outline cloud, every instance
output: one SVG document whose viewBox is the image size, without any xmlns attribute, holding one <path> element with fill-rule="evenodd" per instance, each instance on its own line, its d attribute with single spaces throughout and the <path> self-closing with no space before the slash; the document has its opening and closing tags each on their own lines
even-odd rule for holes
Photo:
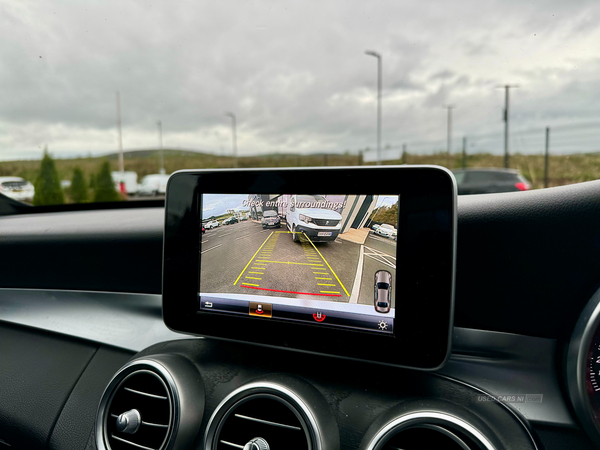
<svg viewBox="0 0 600 450">
<path fill-rule="evenodd" d="M 600 80 L 598 58 L 600 43 L 600 7 L 593 1 L 566 2 L 554 0 L 529 4 L 514 0 L 435 2 L 385 2 L 375 5 L 353 0 L 342 2 L 294 1 L 185 1 L 150 3 L 137 0 L 24 2 L 0 2 L 0 159 L 37 158 L 46 143 L 56 156 L 106 153 L 116 150 L 115 92 L 120 91 L 124 145 L 126 149 L 156 147 L 156 120 L 162 120 L 165 146 L 221 152 L 231 149 L 230 121 L 223 112 L 234 111 L 238 118 L 238 146 L 240 155 L 274 152 L 354 151 L 375 145 L 376 117 L 376 60 L 363 52 L 371 48 L 383 55 L 383 142 L 397 148 L 404 142 L 421 153 L 445 146 L 445 103 L 455 104 L 455 136 L 498 132 L 485 149 L 501 152 L 503 94 L 495 86 L 515 82 L 522 86 L 514 93 L 513 130 L 545 127 L 547 123 L 560 124 L 600 119 L 594 105 Z"/>
</svg>

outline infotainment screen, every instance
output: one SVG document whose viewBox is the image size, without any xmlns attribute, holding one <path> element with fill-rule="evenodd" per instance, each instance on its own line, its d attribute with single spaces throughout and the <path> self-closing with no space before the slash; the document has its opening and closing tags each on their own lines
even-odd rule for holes
<svg viewBox="0 0 600 450">
<path fill-rule="evenodd" d="M 202 193 L 201 198 L 200 268 L 198 305 L 200 309 L 258 317 L 268 320 L 278 319 L 382 333 L 393 333 L 395 313 L 396 258 L 399 212 L 399 196 L 392 194 L 341 195 L 337 194 L 280 194 L 276 193 L 224 194 Z"/>
<path fill-rule="evenodd" d="M 167 185 L 163 261 L 163 319 L 170 329 L 180 332 L 262 346 L 257 355 L 268 358 L 268 346 L 315 354 L 357 359 L 427 370 L 439 368 L 448 358 L 452 332 L 456 231 L 456 185 L 452 174 L 446 169 L 429 166 L 372 166 L 347 168 L 239 169 L 184 171 L 172 174 Z"/>
</svg>

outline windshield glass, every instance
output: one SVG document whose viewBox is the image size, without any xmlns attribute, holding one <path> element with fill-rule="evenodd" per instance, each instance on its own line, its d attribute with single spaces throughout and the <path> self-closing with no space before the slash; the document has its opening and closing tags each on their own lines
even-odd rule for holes
<svg viewBox="0 0 600 450">
<path fill-rule="evenodd" d="M 594 96 L 599 87 L 600 11 L 595 1 L 485 2 L 387 2 L 368 6 L 359 2 L 166 2 L 149 4 L 132 0 L 110 0 L 102 2 L 3 2 L 0 6 L 0 70 L 0 177 L 22 177 L 22 186 L 0 182 L 0 201 L 6 197 L 34 205 L 164 199 L 167 175 L 181 169 L 429 164 L 442 165 L 457 172 L 459 194 L 515 192 L 600 179 L 600 116 Z"/>
</svg>

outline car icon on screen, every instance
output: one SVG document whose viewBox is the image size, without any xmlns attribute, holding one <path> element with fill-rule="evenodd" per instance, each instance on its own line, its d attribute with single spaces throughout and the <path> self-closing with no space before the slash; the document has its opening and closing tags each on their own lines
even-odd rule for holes
<svg viewBox="0 0 600 450">
<path fill-rule="evenodd" d="M 380 270 L 375 273 L 374 282 L 374 306 L 376 311 L 380 313 L 389 313 L 391 306 L 391 288 L 392 276 L 388 271 Z"/>
</svg>

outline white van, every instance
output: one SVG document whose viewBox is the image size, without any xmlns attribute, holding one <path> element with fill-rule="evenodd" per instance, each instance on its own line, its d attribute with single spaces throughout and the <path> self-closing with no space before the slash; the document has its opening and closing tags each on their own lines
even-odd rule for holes
<svg viewBox="0 0 600 450">
<path fill-rule="evenodd" d="M 138 191 L 138 177 L 136 172 L 130 171 L 126 171 L 122 172 L 118 171 L 113 171 L 111 174 L 113 180 L 116 188 L 118 192 L 121 192 L 121 183 L 125 184 L 124 185 L 125 193 L 128 195 L 135 195 Z"/>
<path fill-rule="evenodd" d="M 342 216 L 337 212 L 331 209 L 327 209 L 327 200 L 322 195 L 291 195 L 286 205 L 286 221 L 288 229 L 292 232 L 293 241 L 298 242 L 303 233 L 313 242 L 325 242 L 335 240 L 340 233 Z"/>
</svg>

